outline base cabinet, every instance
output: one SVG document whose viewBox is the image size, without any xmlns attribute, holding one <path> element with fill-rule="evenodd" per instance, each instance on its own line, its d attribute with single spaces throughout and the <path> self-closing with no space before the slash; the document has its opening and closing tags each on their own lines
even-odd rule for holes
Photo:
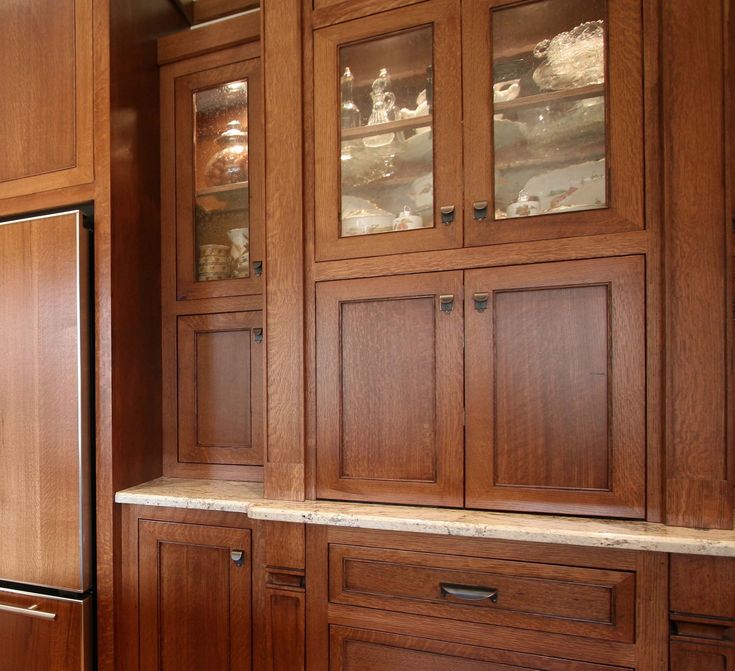
<svg viewBox="0 0 735 671">
<path fill-rule="evenodd" d="M 721 645 L 707 645 L 678 642 L 674 642 L 671 647 L 670 664 L 670 671 L 735 671 L 735 646 L 728 647 Z"/>
</svg>

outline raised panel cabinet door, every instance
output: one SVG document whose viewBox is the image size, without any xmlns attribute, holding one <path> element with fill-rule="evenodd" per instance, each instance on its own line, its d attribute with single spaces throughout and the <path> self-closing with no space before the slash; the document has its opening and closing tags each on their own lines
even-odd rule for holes
<svg viewBox="0 0 735 671">
<path fill-rule="evenodd" d="M 175 77 L 173 88 L 175 119 L 175 147 L 164 146 L 164 151 L 175 155 L 175 194 L 176 296 L 177 300 L 257 294 L 262 291 L 263 259 L 263 197 L 264 191 L 263 108 L 260 58 L 251 58 L 219 67 L 190 72 Z M 200 60 L 192 59 L 190 68 L 195 69 Z M 163 89 L 170 94 L 170 86 Z"/>
<path fill-rule="evenodd" d="M 317 497 L 399 503 L 458 506 L 463 502 L 462 356 L 463 335 L 462 275 L 457 272 L 329 282 L 317 285 Z"/>
<path fill-rule="evenodd" d="M 5 39 L 0 41 L 0 62 L 2 66 L 2 94 L 0 103 L 0 199 L 13 197 L 92 182 L 93 176 L 93 31 L 92 0 L 4 0 L 0 5 L 0 24 L 4 26 Z"/>
<path fill-rule="evenodd" d="M 670 656 L 670 671 L 735 671 L 735 645 L 710 645 L 675 641 L 671 643 Z"/>
<path fill-rule="evenodd" d="M 336 626 L 330 626 L 330 671 L 396 671 L 400 669 L 413 669 L 430 671 L 631 671 L 623 668 L 520 653 L 444 642 L 436 640 L 404 636 L 374 631 Z"/>
<path fill-rule="evenodd" d="M 315 196 L 316 260 L 355 258 L 406 252 L 462 247 L 462 177 L 460 7 L 459 0 L 432 0 L 420 4 L 384 12 L 320 29 L 314 32 L 314 61 L 315 173 L 318 177 Z"/>
<path fill-rule="evenodd" d="M 641 257 L 623 257 L 480 270 L 466 272 L 466 353 L 467 453 L 466 500 L 468 507 L 641 518 L 645 511 L 645 372 L 644 265 Z"/>
<path fill-rule="evenodd" d="M 463 3 L 463 42 L 466 244 L 475 245 L 569 237 L 644 228 L 644 107 L 643 0 L 472 0 Z"/>
<path fill-rule="evenodd" d="M 156 521 L 140 519 L 138 524 L 139 544 L 139 595 L 140 671 L 242 671 L 251 669 L 252 648 L 250 530 Z"/>
<path fill-rule="evenodd" d="M 246 465 L 262 465 L 264 441 L 264 392 L 262 311 L 184 316 L 178 317 L 178 462 L 183 463 Z"/>
</svg>

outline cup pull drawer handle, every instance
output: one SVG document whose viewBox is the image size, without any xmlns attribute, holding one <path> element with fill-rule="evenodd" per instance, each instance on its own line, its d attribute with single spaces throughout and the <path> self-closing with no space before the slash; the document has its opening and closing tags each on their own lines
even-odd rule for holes
<svg viewBox="0 0 735 671">
<path fill-rule="evenodd" d="M 38 610 L 38 605 L 33 605 L 29 607 L 20 607 L 3 604 L 0 603 L 0 612 L 8 613 L 12 614 L 25 616 L 46 621 L 53 621 L 57 618 L 55 613 L 47 612 Z"/>
<path fill-rule="evenodd" d="M 440 587 L 442 595 L 452 597 L 466 601 L 483 601 L 488 600 L 493 603 L 497 603 L 499 594 L 498 590 L 494 588 L 490 588 L 458 585 L 453 584 L 441 583 Z"/>
</svg>

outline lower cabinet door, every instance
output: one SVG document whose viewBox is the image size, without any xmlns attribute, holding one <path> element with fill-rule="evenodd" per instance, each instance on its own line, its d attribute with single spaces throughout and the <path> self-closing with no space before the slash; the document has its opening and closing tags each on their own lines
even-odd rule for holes
<svg viewBox="0 0 735 671">
<path fill-rule="evenodd" d="M 622 668 L 500 650 L 458 644 L 360 629 L 332 626 L 330 630 L 330 671 L 554 671 L 627 671 Z"/>
<path fill-rule="evenodd" d="M 144 520 L 139 520 L 139 599 L 140 671 L 247 671 L 252 667 L 250 530 Z"/>
<path fill-rule="evenodd" d="M 735 671 L 735 644 L 716 644 L 712 645 L 682 642 L 677 641 L 671 643 L 670 662 L 670 671 Z"/>
<path fill-rule="evenodd" d="M 91 671 L 93 664 L 92 644 L 93 632 L 92 601 L 91 597 L 81 601 L 44 596 L 0 588 L 0 671 Z"/>
<path fill-rule="evenodd" d="M 620 257 L 467 271 L 465 288 L 467 425 L 466 430 L 466 505 L 472 508 L 643 518 L 645 511 L 645 416 L 646 390 L 644 266 L 642 257 Z"/>
</svg>

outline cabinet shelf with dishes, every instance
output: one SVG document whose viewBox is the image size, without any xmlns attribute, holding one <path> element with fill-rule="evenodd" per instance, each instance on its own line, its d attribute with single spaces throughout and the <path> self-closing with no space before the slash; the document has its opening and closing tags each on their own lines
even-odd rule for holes
<svg viewBox="0 0 735 671">
<path fill-rule="evenodd" d="M 195 198 L 197 207 L 202 209 L 206 213 L 225 210 L 244 210 L 249 208 L 249 181 L 235 183 L 208 187 L 197 190 Z"/>
<path fill-rule="evenodd" d="M 591 98 L 600 97 L 605 95 L 605 88 L 604 84 L 594 84 L 576 88 L 564 89 L 560 90 L 543 92 L 516 98 L 512 100 L 494 103 L 494 109 L 495 113 L 503 113 L 517 110 L 543 106 L 562 101 L 567 101 L 571 102 Z"/>
</svg>

